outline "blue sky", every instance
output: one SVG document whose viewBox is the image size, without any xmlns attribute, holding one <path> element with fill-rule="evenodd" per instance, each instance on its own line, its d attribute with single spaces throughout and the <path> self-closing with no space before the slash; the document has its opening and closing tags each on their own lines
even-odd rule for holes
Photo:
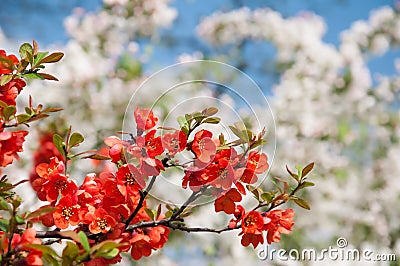
<svg viewBox="0 0 400 266">
<path fill-rule="evenodd" d="M 228 11 L 246 5 L 252 9 L 260 7 L 268 7 L 278 11 L 285 17 L 292 16 L 303 11 L 311 11 L 321 16 L 325 19 L 328 29 L 324 40 L 337 46 L 340 36 L 340 32 L 348 28 L 354 21 L 367 18 L 372 10 L 385 5 L 394 5 L 394 0 L 279 0 L 254 0 L 250 1 L 236 0 L 204 1 L 198 0 L 176 0 L 171 4 L 178 9 L 179 16 L 170 29 L 161 31 L 162 39 L 168 40 L 152 48 L 153 52 L 146 70 L 152 72 L 176 62 L 176 57 L 182 53 L 192 53 L 198 49 L 208 56 L 215 54 L 215 49 L 196 37 L 195 28 L 201 18 L 208 15 L 217 10 Z M 0 26 L 8 37 L 19 42 L 36 40 L 43 46 L 64 43 L 69 39 L 63 27 L 63 19 L 70 14 L 75 7 L 82 6 L 87 10 L 93 11 L 99 8 L 102 0 L 87 0 L 83 1 L 75 0 L 66 1 L 62 0 L 3 0 L 0 12 Z M 266 43 L 251 43 L 245 47 L 242 52 L 245 59 L 254 63 L 244 70 L 258 83 L 264 85 L 264 91 L 268 91 L 274 80 L 273 78 L 260 69 L 266 62 L 274 57 L 274 49 Z M 377 72 L 388 74 L 395 74 L 393 58 L 400 55 L 399 50 L 394 50 L 381 57 L 372 59 L 369 64 L 372 73 Z M 148 41 L 142 41 L 141 44 L 146 45 Z"/>
</svg>

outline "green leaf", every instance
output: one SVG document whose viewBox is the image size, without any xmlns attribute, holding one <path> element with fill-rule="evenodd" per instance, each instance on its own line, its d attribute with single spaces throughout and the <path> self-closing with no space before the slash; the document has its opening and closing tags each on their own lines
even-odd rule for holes
<svg viewBox="0 0 400 266">
<path fill-rule="evenodd" d="M 64 54 L 60 52 L 55 52 L 57 53 L 53 53 L 42 59 L 40 63 L 52 63 L 60 61 L 64 55 Z"/>
<path fill-rule="evenodd" d="M 161 203 L 160 205 L 159 203 L 156 214 L 156 219 L 158 219 L 161 213 L 162 209 Z"/>
<path fill-rule="evenodd" d="M 290 175 L 297 181 L 299 181 L 299 179 L 298 175 L 293 173 L 286 164 L 286 169 L 289 174 Z"/>
<path fill-rule="evenodd" d="M 114 240 L 106 240 L 102 242 L 98 244 L 97 244 L 91 248 L 91 252 L 92 256 L 90 257 L 94 258 L 98 257 L 111 258 L 115 257 L 119 252 L 118 247 L 129 245 L 128 243 L 119 243 Z M 117 251 L 116 255 L 114 250 L 114 248 L 115 250 L 116 249 Z"/>
<path fill-rule="evenodd" d="M 79 237 L 78 233 L 68 230 L 70 231 L 60 231 L 59 234 L 65 237 L 67 237 L 78 243 L 81 243 L 80 237 Z"/>
<path fill-rule="evenodd" d="M 31 116 L 27 114 L 19 114 L 21 115 L 17 115 L 16 117 L 19 124 L 27 121 L 31 118 Z"/>
<path fill-rule="evenodd" d="M 218 112 L 218 108 L 214 107 L 210 107 L 208 108 L 207 108 L 203 110 L 202 109 L 202 113 L 205 117 L 209 117 L 214 115 Z"/>
<path fill-rule="evenodd" d="M 5 75 L 1 76 L 0 82 L 0 86 L 2 86 L 6 84 L 12 80 L 13 76 L 12 74 L 8 74 L 10 75 Z"/>
<path fill-rule="evenodd" d="M 242 135 L 241 131 L 236 128 L 232 126 L 229 126 L 229 127 L 234 134 L 239 138 L 242 139 L 243 136 Z"/>
<path fill-rule="evenodd" d="M 9 221 L 6 219 L 0 219 L 0 230 L 4 232 L 7 232 L 8 231 Z"/>
<path fill-rule="evenodd" d="M 84 138 L 80 133 L 76 132 L 72 134 L 69 141 L 69 148 L 71 148 L 77 146 L 84 141 Z"/>
<path fill-rule="evenodd" d="M 152 209 L 146 208 L 144 208 L 144 209 L 146 213 L 149 217 L 151 220 L 155 220 L 156 213 Z"/>
<path fill-rule="evenodd" d="M 79 252 L 79 248 L 78 247 L 74 242 L 68 241 L 67 240 L 66 245 L 62 253 L 62 259 L 63 257 L 62 266 L 68 266 L 73 265 L 73 263 Z"/>
<path fill-rule="evenodd" d="M 225 139 L 223 134 L 221 133 L 219 136 L 219 141 L 221 145 L 224 145 L 225 143 Z"/>
<path fill-rule="evenodd" d="M 118 250 L 120 249 L 114 248 L 112 249 L 106 253 L 101 253 L 96 256 L 98 257 L 102 257 L 107 259 L 111 259 L 118 255 L 120 251 Z"/>
<path fill-rule="evenodd" d="M 11 105 L 3 109 L 3 115 L 5 120 L 8 121 L 10 117 L 16 113 L 16 107 Z"/>
<path fill-rule="evenodd" d="M 270 192 L 265 192 L 261 194 L 261 198 L 266 202 L 268 203 L 271 202 L 274 197 L 274 195 Z"/>
<path fill-rule="evenodd" d="M 93 154 L 93 155 L 82 157 L 84 159 L 88 159 L 103 160 L 110 160 L 111 158 L 112 157 L 102 155 L 100 154 Z"/>
<path fill-rule="evenodd" d="M 33 63 L 32 58 L 33 60 L 33 47 L 28 43 L 24 43 L 20 46 L 19 51 L 19 52 L 21 59 L 28 59 L 28 60 L 31 64 Z"/>
<path fill-rule="evenodd" d="M 46 55 L 50 52 L 38 52 L 36 56 L 34 58 L 34 67 L 38 66 L 39 65 L 40 65 L 42 59 L 46 57 Z"/>
<path fill-rule="evenodd" d="M 257 188 L 251 185 L 246 185 L 247 189 L 252 193 L 257 200 L 261 199 L 260 198 L 260 194 L 262 194 L 263 193 L 261 189 L 259 188 Z"/>
<path fill-rule="evenodd" d="M 25 224 L 25 221 L 20 215 L 16 215 L 15 218 L 16 223 L 19 225 Z"/>
<path fill-rule="evenodd" d="M 58 112 L 64 110 L 63 108 L 47 108 L 43 110 L 40 112 L 43 113 Z"/>
<path fill-rule="evenodd" d="M 2 197 L 0 197 L 0 210 L 11 210 L 11 207 L 9 203 Z"/>
<path fill-rule="evenodd" d="M 26 247 L 42 251 L 43 256 L 42 258 L 44 259 L 52 265 L 56 265 L 55 266 L 59 265 L 59 260 L 60 258 L 54 250 L 50 247 L 45 245 L 37 244 L 28 244 L 24 246 Z"/>
<path fill-rule="evenodd" d="M 0 107 L 6 108 L 8 106 L 5 102 L 0 100 Z"/>
<path fill-rule="evenodd" d="M 65 157 L 65 144 L 63 139 L 60 135 L 56 134 L 54 134 L 53 137 L 53 142 L 58 151 L 62 154 L 63 157 Z"/>
<path fill-rule="evenodd" d="M 219 123 L 221 119 L 217 117 L 211 117 L 206 119 L 202 122 L 205 123 L 213 124 L 217 124 Z"/>
<path fill-rule="evenodd" d="M 179 125 L 182 127 L 186 124 L 187 124 L 187 121 L 183 116 L 179 116 L 177 119 Z"/>
<path fill-rule="evenodd" d="M 46 73 L 39 73 L 37 74 L 43 78 L 41 79 L 50 80 L 59 81 L 58 78 L 57 78 L 54 76 L 50 74 Z"/>
<path fill-rule="evenodd" d="M 28 215 L 25 219 L 29 221 L 30 220 L 52 212 L 58 208 L 51 206 L 44 206 L 33 212 Z"/>
<path fill-rule="evenodd" d="M 316 185 L 312 182 L 306 182 L 302 183 L 299 187 L 299 189 L 302 189 L 308 187 L 314 186 Z"/>
<path fill-rule="evenodd" d="M 309 164 L 305 167 L 304 168 L 302 171 L 302 178 L 303 178 L 312 170 L 314 166 L 314 162 L 313 162 Z"/>
<path fill-rule="evenodd" d="M 37 73 L 26 73 L 28 74 L 23 74 L 23 76 L 24 78 L 37 79 L 43 80 L 44 78 L 40 75 Z"/>
<path fill-rule="evenodd" d="M 33 55 L 36 56 L 37 56 L 39 48 L 39 47 L 36 41 L 34 39 L 32 43 L 33 45 Z"/>
<path fill-rule="evenodd" d="M 80 241 L 81 244 L 84 249 L 88 252 L 90 251 L 90 247 L 88 239 L 86 234 L 82 231 L 81 230 L 78 234 Z"/>
<path fill-rule="evenodd" d="M 310 210 L 310 205 L 305 200 L 300 198 L 296 198 L 295 200 L 294 198 L 294 202 L 299 206 L 305 209 Z"/>
</svg>

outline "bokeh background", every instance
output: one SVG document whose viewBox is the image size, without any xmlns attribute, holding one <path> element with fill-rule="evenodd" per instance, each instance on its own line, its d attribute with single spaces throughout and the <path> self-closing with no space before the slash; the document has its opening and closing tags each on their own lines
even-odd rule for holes
<svg viewBox="0 0 400 266">
<path fill-rule="evenodd" d="M 63 51 L 67 56 L 49 71 L 60 78 L 60 82 L 32 83 L 24 97 L 30 94 L 42 103 L 64 107 L 65 111 L 48 123 L 41 123 L 36 126 L 37 134 L 30 136 L 27 145 L 33 153 L 37 147 L 37 138 L 49 131 L 60 130 L 70 124 L 86 136 L 86 149 L 101 146 L 101 139 L 119 130 L 129 98 L 141 82 L 156 71 L 175 63 L 198 59 L 213 59 L 230 64 L 245 72 L 255 81 L 268 98 L 276 123 L 276 131 L 272 137 L 277 139 L 275 159 L 269 174 L 273 176 L 285 176 L 284 165 L 304 165 L 312 160 L 317 164 L 311 178 L 318 185 L 304 195 L 313 207 L 309 212 L 295 207 L 297 213 L 294 232 L 273 247 L 321 249 L 334 246 L 338 237 L 346 238 L 350 246 L 361 250 L 369 248 L 376 253 L 394 253 L 400 259 L 400 163 L 400 117 L 399 113 L 400 55 L 398 48 L 400 41 L 400 2 L 391 0 L 319 0 L 275 1 L 261 0 L 247 1 L 233 0 L 211 1 L 189 0 L 172 1 L 162 0 L 69 0 L 3 0 L 0 12 L 0 48 L 16 52 L 19 44 L 34 39 L 44 48 Z M 254 250 L 242 247 L 236 232 L 219 235 L 188 235 L 175 233 L 167 247 L 139 263 L 153 265 L 241 265 L 245 264 L 264 265 L 328 265 L 322 262 L 286 262 L 258 260 Z M 210 216 L 213 208 L 205 208 L 192 216 L 193 223 L 219 226 L 227 223 L 222 216 Z M 21 176 L 30 175 L 29 153 L 14 172 Z M 145 106 L 151 104 L 148 99 L 161 92 L 154 89 L 138 95 L 138 100 Z M 84 164 L 73 169 L 77 179 L 82 178 L 91 166 Z M 214 96 L 226 101 L 232 100 L 223 91 L 213 92 L 211 88 L 206 88 Z M 366 265 L 366 261 L 334 262 L 335 265 Z M 166 113 L 176 99 L 167 99 L 168 103 L 157 111 Z M 390 265 L 390 262 L 369 262 L 370 265 Z"/>
</svg>

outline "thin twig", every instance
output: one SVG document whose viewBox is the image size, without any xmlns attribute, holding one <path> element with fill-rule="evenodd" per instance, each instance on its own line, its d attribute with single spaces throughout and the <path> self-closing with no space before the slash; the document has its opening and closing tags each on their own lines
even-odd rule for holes
<svg viewBox="0 0 400 266">
<path fill-rule="evenodd" d="M 142 190 L 139 191 L 140 194 L 140 198 L 138 204 L 133 212 L 127 220 L 126 220 L 125 224 L 125 228 L 127 228 L 142 207 L 143 203 L 145 199 L 152 187 L 155 182 L 156 178 L 156 176 L 152 176 L 152 177 L 147 187 L 144 191 Z"/>
</svg>

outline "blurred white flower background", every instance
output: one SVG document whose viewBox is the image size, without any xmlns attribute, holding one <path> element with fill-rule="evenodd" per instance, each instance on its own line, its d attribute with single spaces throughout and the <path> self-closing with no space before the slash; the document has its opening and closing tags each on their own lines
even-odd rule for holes
<svg viewBox="0 0 400 266">
<path fill-rule="evenodd" d="M 392 0 L 368 1 L 349 0 L 253 1 L 227 0 L 221 1 L 179 0 L 98 0 L 80 1 L 4 0 L 0 12 L 0 48 L 15 52 L 18 44 L 35 39 L 43 49 L 64 51 L 66 57 L 48 71 L 60 78 L 59 82 L 33 82 L 24 92 L 25 102 L 30 94 L 37 102 L 65 108 L 62 113 L 55 115 L 51 123 L 63 128 L 69 125 L 85 135 L 86 141 L 82 149 L 101 146 L 103 138 L 120 130 L 127 105 L 136 88 L 153 73 L 171 64 L 200 59 L 210 59 L 233 65 L 253 78 L 267 97 L 275 118 L 276 128 L 271 135 L 277 142 L 275 157 L 269 176 L 285 176 L 285 166 L 304 165 L 314 160 L 316 166 L 311 176 L 316 185 L 304 195 L 310 202 L 311 212 L 296 207 L 295 227 L 292 235 L 284 236 L 277 247 L 292 248 L 325 248 L 336 243 L 337 237 L 345 237 L 353 247 L 369 248 L 377 252 L 395 253 L 400 259 L 400 118 L 399 101 L 400 79 L 400 3 Z M 275 265 L 303 265 L 307 262 L 282 262 L 260 261 L 254 249 L 241 247 L 237 232 L 218 235 L 174 233 L 166 247 L 150 257 L 136 263 L 143 265 Z M 201 90 L 202 95 L 208 95 L 233 105 L 235 101 L 224 92 L 206 86 L 185 92 L 179 97 L 166 97 L 154 112 L 165 116 L 171 107 Z M 213 206 L 206 206 L 190 217 L 190 221 L 198 225 L 224 226 L 227 221 L 223 215 L 213 214 Z M 135 100 L 143 106 L 151 106 L 151 100 L 161 93 L 159 85 L 135 95 Z M 85 177 L 91 166 L 81 162 L 74 170 L 77 179 Z M 30 164 L 19 164 L 18 175 L 28 177 Z M 25 145 L 25 150 L 37 148 L 37 141 L 32 134 Z M 211 69 L 198 69 L 188 74 L 195 77 Z M 36 125 L 42 132 L 50 127 L 45 121 Z M 190 112 L 201 108 L 208 103 L 200 102 Z M 334 265 L 359 265 L 353 261 Z M 30 155 L 26 154 L 22 160 L 29 161 Z"/>
</svg>

